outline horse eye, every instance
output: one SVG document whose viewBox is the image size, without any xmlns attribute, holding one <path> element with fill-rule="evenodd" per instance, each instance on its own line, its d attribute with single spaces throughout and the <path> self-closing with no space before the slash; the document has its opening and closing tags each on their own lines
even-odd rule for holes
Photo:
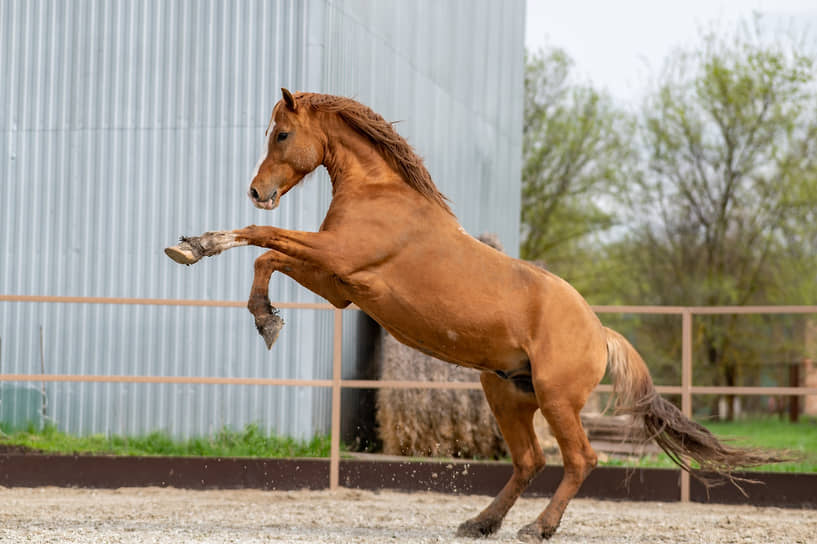
<svg viewBox="0 0 817 544">
<path fill-rule="evenodd" d="M 289 133 L 285 132 L 279 132 L 277 136 L 277 141 L 280 142 L 284 141 L 288 137 Z"/>
</svg>

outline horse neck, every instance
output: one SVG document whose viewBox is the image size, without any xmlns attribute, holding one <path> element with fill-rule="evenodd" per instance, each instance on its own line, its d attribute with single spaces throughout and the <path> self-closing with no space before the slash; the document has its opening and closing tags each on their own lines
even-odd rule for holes
<svg viewBox="0 0 817 544">
<path fill-rule="evenodd" d="M 329 174 L 333 187 L 333 195 L 346 189 L 366 185 L 381 185 L 386 184 L 403 185 L 410 189 L 394 169 L 367 138 L 342 122 L 330 123 L 325 131 L 326 139 L 326 150 L 323 163 Z"/>
</svg>

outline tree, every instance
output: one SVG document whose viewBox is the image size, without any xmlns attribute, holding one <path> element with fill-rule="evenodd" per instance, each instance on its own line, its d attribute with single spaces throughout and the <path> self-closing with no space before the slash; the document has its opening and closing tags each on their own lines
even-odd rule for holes
<svg viewBox="0 0 817 544">
<path fill-rule="evenodd" d="M 616 109 L 609 97 L 587 85 L 574 83 L 571 77 L 572 61 L 562 50 L 553 48 L 529 56 L 526 64 L 523 142 L 522 205 L 521 219 L 522 231 L 521 256 L 529 260 L 545 260 L 548 267 L 576 283 L 583 284 L 580 271 L 589 259 L 586 255 L 592 244 L 593 236 L 610 228 L 614 222 L 613 214 L 601 204 L 613 188 L 621 184 L 626 174 L 621 165 L 627 164 L 632 152 L 629 145 L 632 125 L 626 115 Z"/>
<path fill-rule="evenodd" d="M 635 284 L 638 300 L 660 304 L 701 305 L 742 305 L 754 303 L 805 303 L 804 296 L 814 300 L 817 229 L 817 98 L 814 60 L 793 44 L 767 43 L 754 25 L 726 39 L 711 33 L 699 50 L 674 55 L 655 92 L 645 102 L 639 125 L 641 150 L 644 154 L 641 171 L 629 195 L 628 205 L 635 211 L 636 223 L 627 242 L 620 245 L 622 260 L 630 264 L 630 273 L 641 280 Z M 702 352 L 721 384 L 736 385 L 747 354 L 736 328 L 737 316 L 722 319 L 695 318 Z"/>
</svg>

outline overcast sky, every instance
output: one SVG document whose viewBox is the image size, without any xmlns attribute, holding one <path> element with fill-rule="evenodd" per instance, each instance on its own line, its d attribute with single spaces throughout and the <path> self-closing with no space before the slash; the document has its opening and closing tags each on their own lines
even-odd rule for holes
<svg viewBox="0 0 817 544">
<path fill-rule="evenodd" d="M 808 26 L 810 39 L 817 44 L 817 0 L 600 0 L 527 0 L 526 47 L 534 50 L 546 45 L 558 46 L 566 50 L 575 62 L 576 73 L 609 90 L 613 96 L 625 101 L 631 101 L 643 91 L 648 75 L 661 67 L 664 58 L 674 47 L 697 44 L 700 29 L 716 24 L 718 29 L 733 30 L 739 19 L 750 19 L 754 11 L 770 15 L 767 19 L 775 30 L 794 25 L 799 33 Z"/>
</svg>

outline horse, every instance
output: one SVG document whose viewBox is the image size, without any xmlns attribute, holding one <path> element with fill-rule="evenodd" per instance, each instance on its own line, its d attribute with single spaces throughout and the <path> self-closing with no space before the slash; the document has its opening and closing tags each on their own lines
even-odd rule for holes
<svg viewBox="0 0 817 544">
<path fill-rule="evenodd" d="M 275 341 L 284 323 L 267 297 L 272 272 L 282 272 L 340 309 L 353 303 L 404 344 L 442 360 L 480 371 L 481 386 L 511 453 L 513 472 L 508 482 L 484 510 L 458 527 L 457 536 L 482 537 L 497 532 L 507 512 L 546 463 L 531 422 L 536 409 L 542 412 L 562 452 L 564 475 L 541 515 L 517 532 L 521 541 L 538 542 L 553 536 L 568 504 L 598 461 L 581 424 L 580 409 L 609 368 L 619 410 L 626 412 L 683 469 L 705 478 L 704 472 L 734 481 L 734 468 L 769 463 L 776 459 L 759 452 L 726 446 L 702 426 L 686 418 L 677 407 L 657 394 L 644 360 L 623 336 L 604 326 L 589 305 L 570 284 L 553 273 L 497 251 L 466 233 L 413 148 L 377 112 L 347 97 L 282 90 L 282 97 L 275 105 L 265 134 L 266 148 L 252 176 L 248 196 L 256 207 L 269 211 L 310 172 L 323 164 L 332 182 L 332 202 L 317 233 L 254 225 L 235 230 L 208 232 L 196 237 L 186 237 L 165 252 L 174 261 L 187 265 L 237 246 L 256 246 L 268 249 L 254 262 L 254 276 L 247 306 L 269 349 Z"/>
</svg>

